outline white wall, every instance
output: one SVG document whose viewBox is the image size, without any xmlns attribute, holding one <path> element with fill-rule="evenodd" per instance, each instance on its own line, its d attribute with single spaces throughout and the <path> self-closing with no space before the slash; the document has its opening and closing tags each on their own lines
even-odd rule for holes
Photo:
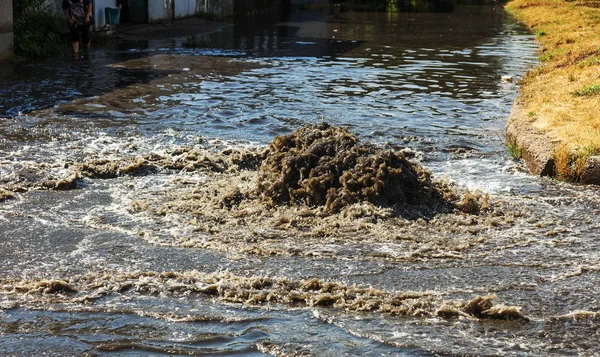
<svg viewBox="0 0 600 357">
<path fill-rule="evenodd" d="M 148 22 L 157 22 L 170 19 L 171 15 L 168 12 L 168 4 L 170 0 L 148 0 Z"/>
<path fill-rule="evenodd" d="M 177 18 L 188 17 L 192 16 L 196 14 L 196 9 L 197 5 L 196 0 L 174 0 L 175 17 Z"/>
</svg>

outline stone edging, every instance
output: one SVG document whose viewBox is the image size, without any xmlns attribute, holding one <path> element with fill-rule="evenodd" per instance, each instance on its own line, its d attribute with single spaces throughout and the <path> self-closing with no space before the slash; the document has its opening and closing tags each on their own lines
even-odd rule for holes
<svg viewBox="0 0 600 357">
<path fill-rule="evenodd" d="M 513 105 L 506 129 L 506 141 L 516 146 L 521 152 L 522 158 L 525 162 L 530 172 L 535 175 L 544 176 L 555 176 L 554 145 L 552 139 L 532 127 L 532 121 L 528 119 L 522 104 L 516 99 Z M 587 160 L 581 178 L 581 183 L 600 185 L 600 156 L 590 156 Z"/>
<path fill-rule="evenodd" d="M 587 160 L 583 171 L 582 178 L 582 183 L 600 185 L 600 156 L 590 156 Z"/>
</svg>

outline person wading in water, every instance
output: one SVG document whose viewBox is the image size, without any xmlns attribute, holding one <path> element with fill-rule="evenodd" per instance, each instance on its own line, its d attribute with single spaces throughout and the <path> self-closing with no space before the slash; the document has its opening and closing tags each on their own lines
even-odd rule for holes
<svg viewBox="0 0 600 357">
<path fill-rule="evenodd" d="M 79 53 L 79 43 L 81 43 L 89 53 L 90 41 L 89 34 L 90 20 L 92 9 L 92 5 L 91 0 L 63 0 L 62 8 L 67 18 L 72 37 L 72 43 L 73 57 L 78 59 Z"/>
</svg>

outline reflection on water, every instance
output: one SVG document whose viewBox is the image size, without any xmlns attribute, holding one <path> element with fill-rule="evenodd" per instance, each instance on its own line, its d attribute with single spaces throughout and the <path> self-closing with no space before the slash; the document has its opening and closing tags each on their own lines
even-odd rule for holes
<svg viewBox="0 0 600 357">
<path fill-rule="evenodd" d="M 270 355 L 405 355 L 409 356 L 498 355 L 593 355 L 598 353 L 596 286 L 599 282 L 596 233 L 600 201 L 597 189 L 550 182 L 529 176 L 506 155 L 501 136 L 516 90 L 515 82 L 502 82 L 502 76 L 519 77 L 535 60 L 535 39 L 494 6 L 456 6 L 452 13 L 342 12 L 338 18 L 316 12 L 293 13 L 285 23 L 239 24 L 206 36 L 214 48 L 183 48 L 182 39 L 151 41 L 139 47 L 96 50 L 88 61 L 54 59 L 41 63 L 13 64 L 0 73 L 1 188 L 15 197 L 1 203 L 0 352 L 4 355 Z M 233 155 L 269 143 L 274 136 L 323 120 L 346 126 L 363 140 L 397 149 L 409 146 L 432 174 L 489 194 L 495 210 L 480 216 L 452 214 L 425 221 L 408 221 L 373 208 L 359 207 L 327 217 L 292 207 L 254 211 L 251 205 L 236 210 L 217 205 L 223 189 L 251 186 L 254 173 L 233 164 Z M 496 309 L 521 307 L 527 320 L 476 319 L 477 314 L 458 313 L 451 308 L 490 294 L 497 294 Z M 285 295 L 266 282 L 275 277 L 289 285 Z M 198 276 L 226 276 L 211 285 Z M 342 285 L 348 296 L 331 295 Z M 36 189 L 45 187 L 71 188 L 65 191 Z"/>
</svg>

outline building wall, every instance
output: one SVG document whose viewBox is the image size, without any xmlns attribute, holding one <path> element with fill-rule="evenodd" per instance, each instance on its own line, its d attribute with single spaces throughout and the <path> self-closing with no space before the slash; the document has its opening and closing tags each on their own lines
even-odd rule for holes
<svg viewBox="0 0 600 357">
<path fill-rule="evenodd" d="M 172 0 L 174 8 L 173 10 L 175 18 L 181 18 L 194 16 L 201 13 L 213 15 L 217 17 L 224 18 L 232 17 L 235 13 L 235 4 L 237 0 Z M 158 15 L 162 15 L 164 19 L 170 19 L 172 15 L 170 11 L 163 14 L 158 12 Z M 245 1 L 256 1 L 254 0 L 242 0 Z M 164 1 L 169 2 L 169 0 Z"/>
<path fill-rule="evenodd" d="M 0 0 L 0 60 L 6 59 L 12 55 L 13 37 L 13 15 L 12 0 Z"/>
<path fill-rule="evenodd" d="M 198 0 L 174 0 L 174 10 L 175 18 L 180 18 L 194 16 L 197 12 L 198 4 Z"/>
<path fill-rule="evenodd" d="M 172 18 L 172 14 L 169 10 L 171 7 L 171 0 L 148 0 L 148 22 L 158 22 L 166 20 L 170 20 Z"/>
<path fill-rule="evenodd" d="M 207 12 L 219 15 L 224 18 L 231 17 L 235 15 L 235 2 L 238 0 L 225 0 L 221 1 L 215 0 L 207 0 L 208 4 L 207 5 Z"/>
</svg>

